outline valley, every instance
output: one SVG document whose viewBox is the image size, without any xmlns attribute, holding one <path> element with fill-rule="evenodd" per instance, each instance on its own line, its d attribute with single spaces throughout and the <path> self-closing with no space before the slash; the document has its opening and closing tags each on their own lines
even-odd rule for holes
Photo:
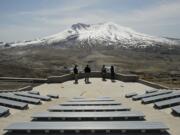
<svg viewBox="0 0 180 135">
<path fill-rule="evenodd" d="M 0 58 L 1 56 L 0 63 L 0 76 L 25 77 L 45 78 L 52 75 L 60 75 L 68 73 L 72 71 L 74 64 L 78 64 L 81 71 L 83 71 L 84 65 L 89 64 L 91 68 L 95 71 L 100 70 L 103 64 L 109 66 L 114 64 L 116 72 L 123 73 L 131 73 L 138 74 L 143 79 L 158 83 L 171 87 L 176 88 L 180 86 L 180 79 L 179 75 L 180 71 L 180 58 L 178 53 L 165 52 L 151 52 L 141 51 L 126 49 L 92 48 L 87 49 L 71 48 L 63 48 L 41 47 L 17 47 L 13 48 L 3 49 L 0 52 Z"/>
</svg>

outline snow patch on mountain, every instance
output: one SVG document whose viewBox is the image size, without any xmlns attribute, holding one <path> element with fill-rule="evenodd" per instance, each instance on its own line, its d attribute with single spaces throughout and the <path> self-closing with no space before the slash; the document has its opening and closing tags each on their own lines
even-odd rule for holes
<svg viewBox="0 0 180 135">
<path fill-rule="evenodd" d="M 176 43 L 175 41 L 165 38 L 157 37 L 148 35 L 141 33 L 139 33 L 127 27 L 117 25 L 117 24 L 110 22 L 107 23 L 93 24 L 92 25 L 80 23 L 74 24 L 68 29 L 64 31 L 54 35 L 49 36 L 44 38 L 33 40 L 34 41 L 23 42 L 11 44 L 11 46 L 16 46 L 37 45 L 50 45 L 55 44 L 66 43 L 67 42 L 72 44 L 73 45 L 75 43 L 80 44 L 80 45 L 85 43 L 87 47 L 89 45 L 101 44 L 105 46 L 112 45 L 119 47 L 123 47 L 122 46 L 127 48 L 131 46 L 136 48 L 141 47 L 154 46 L 158 44 L 175 45 Z"/>
</svg>

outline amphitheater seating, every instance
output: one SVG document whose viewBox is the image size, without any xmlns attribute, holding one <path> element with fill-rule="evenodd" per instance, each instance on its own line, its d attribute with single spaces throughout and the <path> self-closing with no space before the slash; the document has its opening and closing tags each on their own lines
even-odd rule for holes
<svg viewBox="0 0 180 135">
<path fill-rule="evenodd" d="M 31 116 L 34 119 L 30 122 L 13 123 L 3 130 L 5 130 L 10 134 L 14 133 L 19 135 L 28 134 L 52 134 L 50 133 L 57 134 L 62 134 L 66 133 L 71 134 L 78 133 L 82 134 L 93 133 L 114 133 L 123 134 L 127 133 L 127 135 L 132 134 L 139 134 L 144 135 L 147 133 L 152 135 L 156 134 L 161 135 L 161 131 L 164 135 L 164 131 L 168 130 L 167 126 L 160 122 L 149 122 L 144 119 L 145 115 L 141 112 L 134 111 L 130 111 L 130 108 L 124 107 L 122 105 L 118 105 L 116 101 L 94 101 L 69 102 L 64 102 L 69 106 L 58 105 L 49 108 L 49 111 L 45 112 L 39 112 Z M 108 103 L 106 102 L 110 103 L 108 105 L 104 105 Z M 76 103 L 73 106 L 72 103 Z M 82 106 L 78 105 L 82 103 Z M 62 111 L 68 111 L 66 112 L 60 112 Z M 115 103 L 116 105 L 112 105 Z"/>
<path fill-rule="evenodd" d="M 180 105 L 178 106 L 172 107 L 171 110 L 172 108 L 172 113 L 176 115 L 180 116 Z"/>
<path fill-rule="evenodd" d="M 1 106 L 0 107 L 0 117 L 5 116 L 3 115 L 9 114 L 9 109 L 5 107 Z"/>
<path fill-rule="evenodd" d="M 26 92 L 16 92 L 15 95 L 26 97 L 29 97 L 39 99 L 46 101 L 50 101 L 52 99 L 50 97 L 38 95 L 32 94 L 30 94 Z"/>
<path fill-rule="evenodd" d="M 158 89 L 152 89 L 150 90 L 146 90 L 145 93 L 153 93 L 158 91 Z"/>
<path fill-rule="evenodd" d="M 107 105 L 109 106 L 102 105 L 104 106 L 65 106 L 55 105 L 57 106 L 53 106 L 49 108 L 49 111 L 129 111 L 130 109 L 131 108 L 120 106 L 122 105 L 111 106 Z"/>
<path fill-rule="evenodd" d="M 29 106 L 27 105 L 29 104 L 21 102 L 7 99 L 0 98 L 0 105 L 14 108 L 21 109 L 25 109 Z"/>
<path fill-rule="evenodd" d="M 147 104 L 147 103 L 151 103 L 164 100 L 168 99 L 177 98 L 175 97 L 180 97 L 180 92 L 173 92 L 173 93 L 161 95 L 147 98 L 142 99 L 142 103 Z"/>
<path fill-rule="evenodd" d="M 51 98 L 59 98 L 59 95 L 55 94 L 48 94 L 47 96 Z"/>
<path fill-rule="evenodd" d="M 38 120 L 88 120 L 117 120 L 121 119 L 126 120 L 132 120 L 130 119 L 136 120 L 140 120 L 144 119 L 145 116 L 144 115 L 142 112 L 132 111 L 112 111 L 108 112 L 76 112 L 43 112 L 37 113 L 32 116 L 33 119 Z"/>
<path fill-rule="evenodd" d="M 172 110 L 172 114 L 177 115 L 175 116 L 180 116 L 180 96 L 180 92 L 175 91 L 171 90 L 165 90 L 151 89 L 153 90 L 149 90 L 145 91 L 145 94 L 133 96 L 132 99 L 135 100 L 141 100 L 142 105 L 143 104 L 147 104 L 154 103 L 154 108 L 161 109 L 166 108 L 170 108 L 170 106 Z M 131 98 L 131 94 L 136 94 L 134 93 L 130 93 L 124 96 L 127 98 L 129 98 L 128 96 L 130 95 Z M 176 107 L 171 107 L 174 106 Z M 179 106 L 177 106 L 178 104 Z"/>
<path fill-rule="evenodd" d="M 164 91 L 159 91 L 151 93 L 148 93 L 140 95 L 135 96 L 131 99 L 135 100 L 139 100 L 143 98 L 151 97 L 155 96 L 160 95 L 171 93 L 173 92 L 170 90 L 162 90 Z"/>
<path fill-rule="evenodd" d="M 27 93 L 32 94 L 39 95 L 40 94 L 39 91 L 30 91 Z"/>
<path fill-rule="evenodd" d="M 90 98 L 86 99 L 72 99 L 67 102 L 89 102 L 102 101 L 115 101 L 112 99 L 103 99 L 93 98 Z"/>
<path fill-rule="evenodd" d="M 12 133 L 12 132 L 16 132 L 16 133 L 20 132 L 35 133 L 35 132 L 40 133 L 47 133 L 51 132 L 55 133 L 55 132 L 59 133 L 63 133 L 67 131 L 73 131 L 77 133 L 87 131 L 93 132 L 100 131 L 108 132 L 108 133 L 112 131 L 116 131 L 117 133 L 121 132 L 125 133 L 126 132 L 151 132 L 159 132 L 169 129 L 163 123 L 159 122 L 155 122 L 137 121 L 112 121 L 104 121 L 98 122 L 100 121 L 93 122 L 86 121 L 83 121 L 79 122 L 29 122 L 15 123 L 8 126 L 5 130 Z"/>
<path fill-rule="evenodd" d="M 40 104 L 41 103 L 39 99 L 37 99 L 26 97 L 19 96 L 15 95 L 12 93 L 0 93 L 0 97 L 3 98 L 13 100 L 27 103 L 36 104 Z"/>
<path fill-rule="evenodd" d="M 129 93 L 125 95 L 126 98 L 130 98 L 137 95 L 137 93 L 133 92 L 131 93 Z"/>
<path fill-rule="evenodd" d="M 178 98 L 176 98 L 162 101 L 154 103 L 154 107 L 157 108 L 161 109 L 164 108 L 170 107 L 175 105 L 179 105 L 180 103 L 180 97 Z"/>
<path fill-rule="evenodd" d="M 77 106 L 77 105 L 81 106 L 94 105 L 120 105 L 122 104 L 114 101 L 102 101 L 96 102 L 98 101 L 93 101 L 91 102 L 68 102 L 62 103 L 59 105 L 66 106 Z"/>
</svg>

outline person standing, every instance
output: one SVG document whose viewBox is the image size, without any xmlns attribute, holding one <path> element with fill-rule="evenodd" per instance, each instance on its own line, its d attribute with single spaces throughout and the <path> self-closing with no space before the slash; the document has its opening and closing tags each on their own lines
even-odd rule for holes
<svg viewBox="0 0 180 135">
<path fill-rule="evenodd" d="M 101 70 L 102 78 L 103 81 L 106 81 L 106 73 L 107 73 L 105 65 L 103 65 Z"/>
<path fill-rule="evenodd" d="M 85 77 L 85 83 L 90 83 L 89 78 L 91 71 L 91 70 L 89 66 L 90 65 L 86 65 L 85 69 L 84 67 Z"/>
<path fill-rule="evenodd" d="M 110 71 L 111 76 L 111 80 L 114 81 L 115 79 L 115 75 L 114 66 L 111 66 Z"/>
<path fill-rule="evenodd" d="M 78 84 L 78 67 L 79 66 L 75 65 L 73 70 L 74 74 L 75 84 Z"/>
</svg>

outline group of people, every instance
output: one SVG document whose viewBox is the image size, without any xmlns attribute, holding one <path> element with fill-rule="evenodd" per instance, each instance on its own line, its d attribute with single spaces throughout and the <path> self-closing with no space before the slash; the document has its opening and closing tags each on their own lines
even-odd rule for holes
<svg viewBox="0 0 180 135">
<path fill-rule="evenodd" d="M 85 69 L 84 67 L 85 79 L 85 83 L 90 83 L 89 79 L 91 71 L 91 67 L 90 69 L 89 65 L 86 65 Z M 79 66 L 75 65 L 73 70 L 74 74 L 75 84 L 78 84 L 78 73 L 79 75 L 78 67 Z M 105 65 L 103 65 L 101 70 L 102 80 L 105 81 L 106 81 L 107 75 L 107 67 L 106 69 Z M 110 76 L 112 81 L 114 81 L 115 77 L 115 75 L 114 66 L 111 66 L 110 69 Z"/>
<path fill-rule="evenodd" d="M 107 75 L 107 70 L 105 66 L 106 65 L 103 65 L 101 70 L 102 78 L 103 81 L 106 81 Z M 111 66 L 110 69 L 110 76 L 112 81 L 114 81 L 115 77 L 115 75 L 114 66 Z"/>
</svg>

